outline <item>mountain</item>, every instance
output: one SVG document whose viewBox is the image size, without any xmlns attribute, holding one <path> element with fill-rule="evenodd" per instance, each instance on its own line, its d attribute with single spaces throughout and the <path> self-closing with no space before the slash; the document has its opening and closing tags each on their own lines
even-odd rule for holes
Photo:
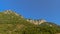
<svg viewBox="0 0 60 34">
<path fill-rule="evenodd" d="M 46 20 L 42 19 L 36 19 L 38 20 L 34 19 L 35 20 L 31 19 L 27 19 L 23 17 L 23 16 L 16 13 L 16 12 L 9 10 L 7 10 L 3 12 L 0 12 L 0 34 L 59 34 L 60 32 L 60 26 L 51 22 L 47 22 Z"/>
<path fill-rule="evenodd" d="M 35 20 L 29 19 L 27 19 L 27 21 L 36 25 L 39 25 L 45 22 L 47 21 L 43 19 L 37 19 L 39 20 L 33 19 Z"/>
</svg>

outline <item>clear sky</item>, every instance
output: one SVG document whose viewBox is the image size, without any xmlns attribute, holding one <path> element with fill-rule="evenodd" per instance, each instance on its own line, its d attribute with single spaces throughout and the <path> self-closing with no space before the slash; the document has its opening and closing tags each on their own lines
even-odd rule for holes
<svg viewBox="0 0 60 34">
<path fill-rule="evenodd" d="M 42 19 L 46 19 L 46 20 L 51 22 L 55 22 L 55 23 L 60 25 L 60 0 L 0 0 L 0 11 L 9 10 L 9 9 L 15 11 L 20 14 L 24 16 L 26 18 L 39 19 L 44 18 Z"/>
</svg>

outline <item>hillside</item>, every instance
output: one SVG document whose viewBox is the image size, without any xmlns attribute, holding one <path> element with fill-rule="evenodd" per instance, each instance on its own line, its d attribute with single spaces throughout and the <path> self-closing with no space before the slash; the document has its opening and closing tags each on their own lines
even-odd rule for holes
<svg viewBox="0 0 60 34">
<path fill-rule="evenodd" d="M 60 33 L 60 26 L 56 24 L 49 22 L 48 22 L 44 20 L 32 20 L 32 21 L 29 19 L 25 19 L 23 16 L 16 13 L 10 10 L 7 10 L 3 12 L 0 12 L 0 34 L 56 34 Z M 35 23 L 36 23 L 36 24 L 35 25 Z"/>
</svg>

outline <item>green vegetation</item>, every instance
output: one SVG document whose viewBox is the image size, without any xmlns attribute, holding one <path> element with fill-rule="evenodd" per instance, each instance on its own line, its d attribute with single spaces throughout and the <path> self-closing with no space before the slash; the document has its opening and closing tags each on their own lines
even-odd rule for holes
<svg viewBox="0 0 60 34">
<path fill-rule="evenodd" d="M 5 12 L 0 12 L 0 34 L 53 34 L 60 33 L 60 26 L 57 25 L 53 23 L 47 22 L 43 23 L 39 25 L 35 25 L 26 21 L 26 19 L 22 18 L 20 14 L 19 16 L 15 15 L 15 13 L 14 12 L 10 13 L 10 10 L 9 12 L 8 10 L 9 14 L 5 14 L 6 10 Z M 53 26 L 50 26 L 51 25 Z"/>
</svg>

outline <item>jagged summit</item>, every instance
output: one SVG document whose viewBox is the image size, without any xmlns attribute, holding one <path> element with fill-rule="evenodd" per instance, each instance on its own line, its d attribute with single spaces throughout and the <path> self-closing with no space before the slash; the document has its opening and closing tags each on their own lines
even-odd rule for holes
<svg viewBox="0 0 60 34">
<path fill-rule="evenodd" d="M 10 15 L 21 16 L 19 17 L 23 18 L 23 16 L 19 14 L 18 14 L 15 12 L 11 10 L 7 10 L 2 13 Z"/>
<path fill-rule="evenodd" d="M 5 14 L 9 14 L 14 12 L 10 10 L 9 10 L 4 11 Z"/>
<path fill-rule="evenodd" d="M 18 13 L 11 11 L 13 10 L 7 10 L 2 13 L 7 14 L 15 14 L 17 16 L 19 16 L 19 14 L 17 14 Z"/>
<path fill-rule="evenodd" d="M 48 22 L 46 20 L 42 19 L 35 20 L 29 19 L 27 19 L 27 21 L 36 25 L 43 24 L 41 23 Z"/>
</svg>

